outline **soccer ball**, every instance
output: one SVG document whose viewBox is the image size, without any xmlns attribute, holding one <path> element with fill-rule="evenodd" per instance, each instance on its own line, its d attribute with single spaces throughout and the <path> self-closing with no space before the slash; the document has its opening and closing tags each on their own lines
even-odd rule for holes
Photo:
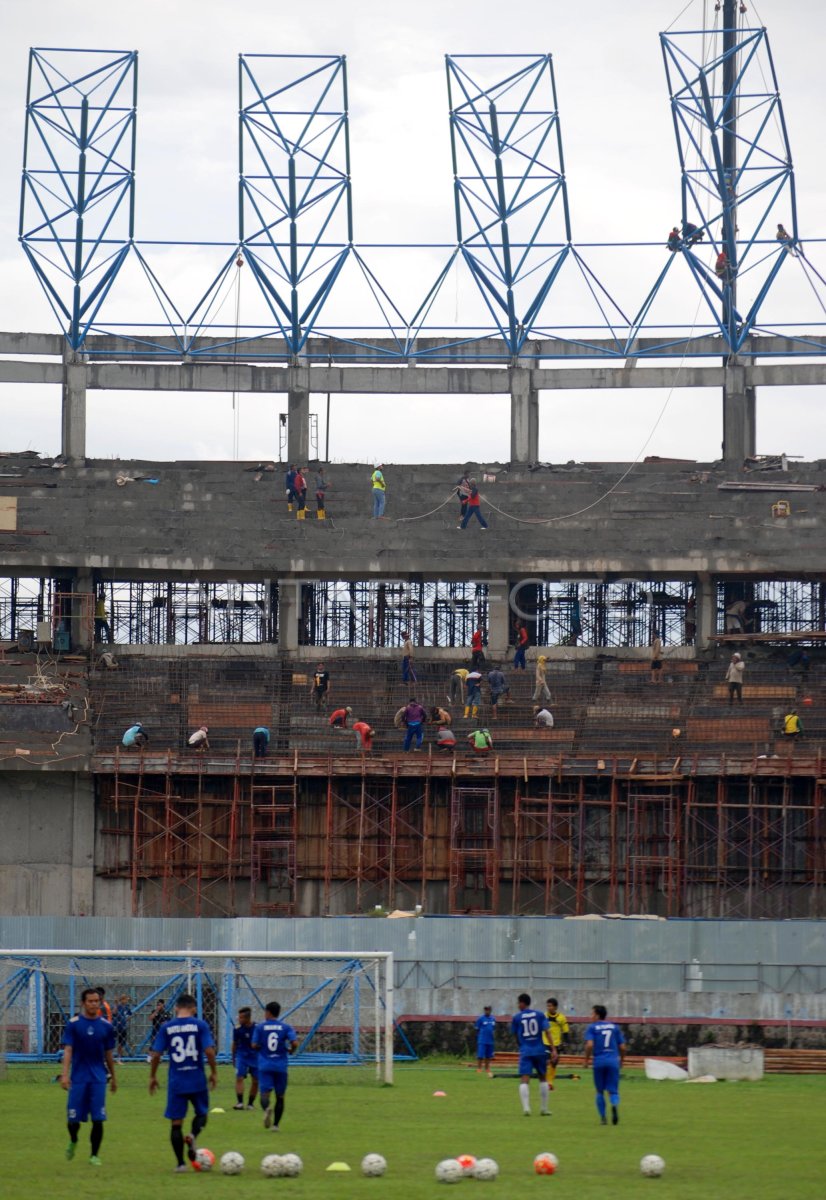
<svg viewBox="0 0 826 1200">
<path fill-rule="evenodd" d="M 647 1177 L 658 1177 L 662 1175 L 666 1165 L 664 1159 L 658 1155 L 651 1154 L 643 1157 L 640 1162 L 640 1170 L 643 1175 Z"/>
<path fill-rule="evenodd" d="M 209 1171 L 215 1166 L 215 1154 L 209 1149 L 204 1147 L 197 1149 L 194 1160 L 191 1164 L 196 1171 Z"/>
<path fill-rule="evenodd" d="M 371 1177 L 375 1177 L 382 1176 L 386 1171 L 387 1167 L 387 1163 L 385 1159 L 382 1155 L 375 1153 L 369 1153 L 362 1158 L 361 1169 L 364 1176 Z"/>
<path fill-rule="evenodd" d="M 260 1166 L 262 1174 L 268 1177 L 280 1177 L 285 1174 L 282 1156 L 275 1154 L 269 1154 L 262 1159 Z"/>
<path fill-rule="evenodd" d="M 479 1158 L 472 1171 L 473 1178 L 482 1181 L 491 1181 L 497 1178 L 499 1171 L 498 1164 L 492 1158 Z"/>
<path fill-rule="evenodd" d="M 303 1160 L 296 1154 L 292 1153 L 288 1153 L 280 1157 L 283 1170 L 283 1174 L 288 1177 L 296 1177 L 303 1171 Z"/>
<path fill-rule="evenodd" d="M 537 1174 L 542 1175 L 551 1175 L 555 1173 L 559 1165 L 557 1157 L 553 1153 L 547 1152 L 543 1152 L 536 1156 L 534 1160 L 534 1169 Z"/>
<path fill-rule="evenodd" d="M 462 1168 L 465 1175 L 471 1175 L 476 1164 L 477 1160 L 475 1156 L 468 1154 L 458 1155 L 456 1160 Z"/>
<path fill-rule="evenodd" d="M 241 1153 L 233 1151 L 229 1151 L 222 1156 L 220 1160 L 220 1168 L 222 1173 L 226 1175 L 237 1175 L 241 1173 L 245 1164 L 245 1159 Z"/>
<path fill-rule="evenodd" d="M 435 1172 L 438 1181 L 446 1183 L 454 1183 L 460 1181 L 464 1176 L 464 1171 L 460 1163 L 455 1159 L 442 1160 L 436 1167 Z"/>
</svg>

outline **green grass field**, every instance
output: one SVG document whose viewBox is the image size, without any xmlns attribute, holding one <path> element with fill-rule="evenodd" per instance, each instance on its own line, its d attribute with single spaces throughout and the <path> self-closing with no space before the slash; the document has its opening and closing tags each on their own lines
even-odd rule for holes
<svg viewBox="0 0 826 1200">
<path fill-rule="evenodd" d="M 222 1067 L 213 1102 L 228 1111 L 213 1115 L 200 1141 L 219 1155 L 230 1149 L 241 1151 L 248 1163 L 241 1177 L 224 1177 L 220 1173 L 175 1175 L 161 1095 L 152 1099 L 147 1092 L 148 1067 L 120 1067 L 120 1090 L 108 1100 L 110 1114 L 98 1169 L 88 1164 L 88 1125 L 81 1128 L 81 1142 L 74 1162 L 65 1161 L 65 1093 L 53 1082 L 55 1067 L 10 1067 L 0 1084 L 3 1119 L 0 1194 L 4 1200 L 93 1196 L 106 1200 L 161 1200 L 173 1196 L 254 1197 L 281 1191 L 297 1198 L 348 1197 L 416 1198 L 442 1194 L 446 1186 L 435 1181 L 434 1166 L 440 1159 L 466 1153 L 496 1158 L 501 1170 L 496 1183 L 462 1180 L 455 1188 L 508 1197 L 549 1195 L 587 1200 L 618 1200 L 645 1195 L 662 1200 L 823 1200 L 826 1195 L 826 1079 L 770 1076 L 758 1084 L 695 1085 L 647 1082 L 640 1072 L 628 1072 L 622 1083 L 621 1123 L 615 1128 L 598 1124 L 589 1077 L 559 1081 L 551 1099 L 552 1119 L 538 1117 L 538 1087 L 532 1083 L 533 1117 L 522 1116 L 515 1078 L 488 1079 L 454 1062 L 432 1061 L 398 1067 L 393 1088 L 380 1087 L 368 1069 L 292 1068 L 283 1127 L 277 1135 L 264 1130 L 260 1112 L 235 1112 L 232 1068 Z M 266 1179 L 258 1166 L 265 1153 L 300 1153 L 305 1171 L 298 1179 Z M 358 1170 L 361 1157 L 372 1150 L 385 1155 L 390 1167 L 382 1179 L 364 1179 Z M 554 1177 L 537 1177 L 532 1170 L 533 1156 L 546 1149 L 558 1154 L 561 1168 Z M 657 1153 L 667 1161 L 666 1173 L 657 1180 L 640 1177 L 638 1163 L 645 1153 Z M 324 1170 L 334 1159 L 348 1162 L 353 1173 L 329 1175 Z M 432 1098 L 438 1088 L 448 1093 L 445 1099 Z"/>
</svg>

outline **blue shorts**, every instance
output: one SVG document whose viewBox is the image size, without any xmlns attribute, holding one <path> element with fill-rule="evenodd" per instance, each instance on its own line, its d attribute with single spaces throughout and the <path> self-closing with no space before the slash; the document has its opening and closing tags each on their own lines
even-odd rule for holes
<svg viewBox="0 0 826 1200">
<path fill-rule="evenodd" d="M 593 1075 L 595 1088 L 598 1093 L 607 1092 L 612 1095 L 617 1095 L 619 1090 L 619 1080 L 620 1068 L 617 1062 L 593 1066 Z"/>
<path fill-rule="evenodd" d="M 544 1050 L 536 1053 L 526 1053 L 520 1052 L 519 1065 L 519 1074 L 531 1076 L 535 1070 L 541 1080 L 545 1078 L 547 1067 L 547 1056 Z"/>
<path fill-rule="evenodd" d="M 253 1080 L 258 1080 L 258 1069 L 257 1062 L 251 1062 L 239 1055 L 235 1060 L 236 1077 L 245 1078 L 249 1074 Z"/>
<path fill-rule="evenodd" d="M 476 1057 L 479 1059 L 490 1059 L 494 1057 L 494 1042 L 489 1042 L 477 1041 L 477 1052 Z"/>
<path fill-rule="evenodd" d="M 260 1092 L 265 1095 L 274 1090 L 277 1097 L 283 1096 L 287 1089 L 288 1081 L 288 1072 L 286 1067 L 273 1070 L 264 1070 L 259 1067 L 259 1084 Z"/>
<path fill-rule="evenodd" d="M 182 1120 L 186 1117 L 188 1103 L 191 1102 L 196 1115 L 203 1116 L 208 1114 L 210 1105 L 208 1089 L 193 1093 L 168 1093 L 166 1109 L 164 1115 L 169 1120 Z"/>
<path fill-rule="evenodd" d="M 107 1083 L 103 1081 L 72 1084 L 68 1095 L 67 1106 L 67 1121 L 72 1122 L 84 1122 L 91 1116 L 92 1121 L 106 1121 L 105 1099 Z"/>
</svg>

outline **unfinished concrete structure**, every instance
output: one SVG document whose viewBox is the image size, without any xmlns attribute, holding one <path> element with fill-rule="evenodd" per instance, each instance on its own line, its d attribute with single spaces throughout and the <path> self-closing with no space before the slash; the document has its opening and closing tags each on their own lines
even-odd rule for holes
<svg viewBox="0 0 826 1200">
<path fill-rule="evenodd" d="M 268 472 L 237 463 L 52 462 L 30 454 L 3 458 L 2 730 L 3 912 L 188 915 L 340 913 L 421 904 L 430 912 L 586 913 L 614 911 L 706 916 L 823 916 L 826 849 L 822 757 L 826 596 L 822 463 L 743 474 L 721 465 L 646 462 L 615 487 L 625 468 L 608 464 L 544 468 L 475 464 L 491 528 L 456 530 L 455 466 L 387 467 L 388 520 L 370 520 L 370 468 L 335 466 L 325 520 L 287 511 L 281 463 Z M 415 693 L 428 707 L 447 704 L 452 669 L 467 664 L 471 632 L 486 629 L 488 663 L 504 663 L 513 699 L 493 721 L 486 688 L 479 717 L 493 730 L 494 754 L 477 760 L 463 744 L 474 723 L 452 704 L 458 751 L 440 756 L 428 731 L 424 754 L 403 754 L 393 715 L 411 694 L 400 673 L 402 631 L 409 630 L 417 648 Z M 546 653 L 555 727 L 544 733 L 533 729 L 534 660 Z M 358 754 L 351 731 L 330 730 L 329 712 L 346 704 L 378 731 L 371 754 Z M 724 675 L 731 642 L 745 641 L 747 660 L 743 705 L 731 710 Z M 108 670 L 93 644 L 94 604 L 101 588 L 117 665 Z M 515 616 L 531 631 L 527 673 L 511 670 Z M 319 657 L 332 673 L 330 701 L 316 712 L 309 685 Z M 120 748 L 121 733 L 136 719 L 151 732 L 141 752 Z M 662 683 L 652 681 L 649 643 L 656 632 L 666 644 Z M 782 717 L 794 706 L 802 713 L 804 739 L 784 739 Z M 269 755 L 253 759 L 250 732 L 259 725 L 270 729 Z M 202 723 L 209 727 L 210 749 L 190 751 L 187 736 Z M 726 632 L 726 609 L 746 618 L 746 632 Z M 797 642 L 806 652 L 788 664 Z"/>
</svg>

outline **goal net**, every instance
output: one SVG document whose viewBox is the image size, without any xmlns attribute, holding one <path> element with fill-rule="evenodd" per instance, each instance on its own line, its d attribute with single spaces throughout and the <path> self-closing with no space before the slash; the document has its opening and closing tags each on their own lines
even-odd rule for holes
<svg viewBox="0 0 826 1200">
<path fill-rule="evenodd" d="M 275 999 L 281 1004 L 281 1017 L 294 1026 L 300 1039 L 293 1062 L 306 1065 L 375 1064 L 377 1077 L 390 1084 L 393 1079 L 393 957 L 391 952 L 366 952 L 355 955 L 335 952 L 248 952 L 233 955 L 223 951 L 145 952 L 21 950 L 0 952 L 0 1049 L 8 1062 L 56 1061 L 60 1057 L 62 1033 L 66 1020 L 78 1011 L 82 991 L 88 987 L 103 988 L 115 1028 L 118 1057 L 124 1060 L 144 1060 L 158 1025 L 173 1015 L 176 998 L 190 992 L 198 1002 L 198 1012 L 213 1029 L 219 1061 L 230 1061 L 233 1026 L 240 1008 L 251 1007 L 253 1021 L 262 1020 L 264 1005 Z"/>
</svg>

